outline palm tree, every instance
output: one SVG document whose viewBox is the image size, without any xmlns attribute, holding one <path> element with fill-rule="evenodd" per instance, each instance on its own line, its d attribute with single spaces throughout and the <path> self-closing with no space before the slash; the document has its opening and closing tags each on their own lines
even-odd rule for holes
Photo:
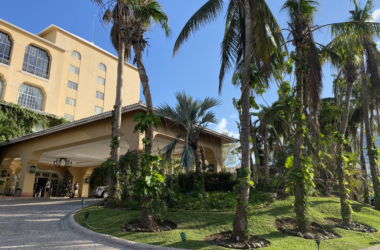
<svg viewBox="0 0 380 250">
<path fill-rule="evenodd" d="M 148 114 L 153 112 L 153 104 L 149 85 L 149 81 L 142 59 L 142 53 L 148 44 L 144 36 L 145 32 L 150 28 L 153 22 L 159 24 L 165 31 L 168 36 L 170 33 L 167 15 L 163 12 L 160 4 L 154 0 L 113 0 L 109 1 L 104 4 L 102 0 L 91 0 L 101 6 L 103 11 L 102 20 L 105 24 L 112 24 L 111 33 L 111 40 L 113 45 L 118 52 L 119 57 L 118 66 L 118 77 L 115 106 L 114 105 L 113 128 L 111 158 L 115 165 L 115 169 L 119 169 L 120 141 L 121 112 L 122 104 L 123 69 L 125 61 L 131 58 L 132 47 L 135 53 L 134 63 L 136 63 L 143 88 L 143 92 L 146 100 Z M 144 203 L 149 204 L 143 207 L 141 224 L 149 227 L 153 222 L 151 206 L 152 202 L 150 197 L 143 197 Z M 144 145 L 146 152 L 152 153 L 153 129 L 151 124 L 145 133 L 145 135 L 148 143 Z M 115 176 L 110 177 L 110 184 L 114 193 L 117 189 L 117 181 Z M 117 192 L 112 195 L 119 197 Z"/>
<path fill-rule="evenodd" d="M 352 23 L 356 23 L 364 28 L 362 29 L 356 30 L 354 34 L 357 39 L 359 40 L 363 47 L 363 51 L 361 53 L 362 57 L 366 56 L 367 70 L 369 76 L 371 91 L 374 96 L 379 94 L 380 85 L 379 62 L 377 59 L 380 54 L 376 47 L 376 44 L 373 40 L 373 35 L 380 36 L 380 24 L 371 22 L 372 18 L 371 15 L 373 8 L 372 0 L 368 0 L 363 9 L 361 9 L 356 0 L 353 0 L 355 6 L 354 10 L 350 11 L 351 16 L 348 20 Z M 380 210 L 380 185 L 378 177 L 378 169 L 376 165 L 376 161 L 374 151 L 376 150 L 376 146 L 372 141 L 372 133 L 369 115 L 369 96 L 366 69 L 364 59 L 360 66 L 360 75 L 362 87 L 362 96 L 363 116 L 365 127 L 366 139 L 371 172 L 375 199 L 375 207 Z M 350 37 L 350 34 L 346 35 Z"/>
<path fill-rule="evenodd" d="M 178 131 L 177 138 L 171 142 L 163 149 L 164 159 L 171 163 L 174 150 L 177 145 L 181 140 L 186 141 L 180 156 L 180 163 L 188 173 L 193 165 L 193 158 L 195 159 L 196 171 L 197 176 L 201 173 L 202 165 L 201 157 L 198 152 L 199 150 L 199 135 L 202 133 L 209 123 L 217 123 L 214 112 L 210 111 L 211 108 L 218 106 L 222 103 L 218 98 L 206 98 L 203 100 L 195 100 L 192 96 L 188 96 L 185 92 L 178 92 L 175 94 L 177 101 L 176 107 L 172 107 L 166 103 L 158 107 L 157 114 L 162 117 L 168 118 L 170 123 L 173 123 L 174 126 L 180 126 L 184 128 L 185 132 Z"/>
<path fill-rule="evenodd" d="M 353 33 L 353 29 L 358 34 L 367 34 L 372 30 L 376 28 L 378 24 L 370 23 L 360 23 L 356 21 L 328 24 L 317 27 L 313 27 L 314 16 L 318 9 L 319 2 L 312 0 L 287 0 L 281 10 L 287 12 L 290 20 L 288 30 L 293 38 L 292 42 L 295 47 L 295 52 L 293 56 L 295 63 L 296 73 L 295 71 L 296 78 L 297 102 L 295 105 L 296 109 L 294 118 L 297 120 L 296 125 L 296 131 L 294 143 L 293 160 L 293 168 L 302 168 L 301 159 L 301 151 L 303 143 L 303 130 L 304 122 L 302 116 L 303 112 L 307 107 L 311 110 L 312 116 L 312 126 L 315 130 L 319 128 L 318 121 L 318 111 L 322 86 L 322 70 L 319 59 L 319 51 L 314 40 L 313 32 L 321 28 L 328 26 L 332 29 L 333 36 L 339 36 L 343 34 Z M 305 232 L 307 225 L 305 196 L 306 196 L 303 180 L 300 180 L 295 183 L 295 207 L 297 223 L 299 230 Z"/>
<path fill-rule="evenodd" d="M 346 186 L 344 162 L 343 147 L 346 132 L 349 119 L 351 95 L 354 83 L 358 78 L 360 52 L 362 49 L 362 45 L 355 40 L 342 41 L 339 37 L 326 47 L 329 48 L 338 55 L 340 59 L 337 66 L 340 67 L 343 74 L 347 82 L 347 85 L 345 91 L 345 99 L 343 115 L 339 127 L 339 132 L 334 135 L 337 142 L 336 149 L 336 161 L 339 186 L 342 221 L 342 225 L 347 226 L 351 225 L 351 208 L 348 201 L 348 193 L 346 190 Z"/>
</svg>

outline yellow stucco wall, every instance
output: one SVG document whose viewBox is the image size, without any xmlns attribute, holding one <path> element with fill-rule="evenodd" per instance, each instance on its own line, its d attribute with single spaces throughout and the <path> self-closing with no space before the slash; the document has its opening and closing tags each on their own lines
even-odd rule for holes
<svg viewBox="0 0 380 250">
<path fill-rule="evenodd" d="M 115 101 L 117 77 L 117 58 L 102 50 L 88 43 L 57 27 L 53 26 L 42 32 L 38 37 L 10 24 L 0 20 L 0 31 L 9 35 L 12 42 L 12 47 L 10 65 L 0 64 L 0 76 L 5 83 L 2 99 L 8 102 L 17 103 L 19 87 L 24 83 L 39 87 L 45 95 L 43 109 L 45 112 L 63 117 L 66 114 L 73 115 L 75 120 L 95 115 L 95 106 L 103 108 L 103 112 L 108 111 L 112 109 Z M 26 72 L 22 71 L 25 49 L 30 44 L 47 51 L 50 57 L 49 79 L 42 78 Z M 140 95 L 140 81 L 137 69 L 125 63 L 124 70 L 123 106 L 138 102 Z M 68 89 L 68 80 L 78 83 L 78 90 Z M 66 104 L 66 96 L 77 100 L 75 107 Z M 70 72 L 70 64 L 80 69 L 79 75 Z M 75 58 L 70 54 L 75 50 L 81 54 L 81 61 Z M 104 93 L 104 101 L 96 97 L 96 91 Z M 98 67 L 100 62 L 105 64 L 107 68 L 106 73 Z M 97 81 L 98 76 L 105 79 L 105 86 L 101 85 Z"/>
</svg>

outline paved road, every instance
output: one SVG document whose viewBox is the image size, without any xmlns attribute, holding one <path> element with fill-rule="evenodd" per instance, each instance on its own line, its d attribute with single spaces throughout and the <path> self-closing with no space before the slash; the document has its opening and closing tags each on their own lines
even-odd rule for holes
<svg viewBox="0 0 380 250">
<path fill-rule="evenodd" d="M 109 247 L 81 237 L 63 229 L 61 223 L 61 219 L 71 212 L 81 207 L 81 199 L 53 199 L 35 198 L 29 199 L 10 200 L 0 199 L 0 250 L 5 249 L 39 249 L 43 250 L 58 249 L 82 249 L 86 250 L 95 249 L 107 250 L 112 249 L 121 249 Z M 92 199 L 88 199 L 85 204 L 91 204 L 100 200 Z"/>
</svg>

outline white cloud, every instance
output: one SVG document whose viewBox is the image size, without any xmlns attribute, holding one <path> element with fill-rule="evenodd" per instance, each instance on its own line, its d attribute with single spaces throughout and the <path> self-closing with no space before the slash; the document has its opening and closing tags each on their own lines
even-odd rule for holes
<svg viewBox="0 0 380 250">
<path fill-rule="evenodd" d="M 231 131 L 230 132 L 227 128 L 227 125 L 228 123 L 226 118 L 222 118 L 220 122 L 215 126 L 214 130 L 220 133 L 226 133 L 226 132 L 231 136 L 235 138 L 239 138 L 239 133 Z"/>
<path fill-rule="evenodd" d="M 234 119 L 238 117 L 237 114 L 233 114 L 229 116 L 231 117 L 229 118 Z"/>
<path fill-rule="evenodd" d="M 375 10 L 374 9 L 372 16 L 372 20 L 373 22 L 377 22 L 380 21 L 380 8 Z"/>
</svg>

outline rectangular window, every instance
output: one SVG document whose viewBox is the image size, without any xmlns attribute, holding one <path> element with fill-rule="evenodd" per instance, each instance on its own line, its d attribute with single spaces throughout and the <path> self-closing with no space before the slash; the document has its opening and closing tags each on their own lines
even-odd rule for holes
<svg viewBox="0 0 380 250">
<path fill-rule="evenodd" d="M 105 84 L 105 79 L 100 77 L 96 78 L 98 79 L 97 82 L 102 85 L 104 86 Z"/>
<path fill-rule="evenodd" d="M 66 104 L 70 105 L 75 107 L 76 104 L 76 100 L 72 98 L 67 97 L 66 100 Z"/>
<path fill-rule="evenodd" d="M 96 94 L 96 98 L 103 100 L 104 100 L 104 93 L 97 91 Z"/>
<path fill-rule="evenodd" d="M 71 81 L 68 81 L 68 87 L 74 90 L 77 90 L 78 84 Z"/>
<path fill-rule="evenodd" d="M 96 106 L 95 107 L 95 113 L 98 114 L 103 113 L 103 108 Z"/>
<path fill-rule="evenodd" d="M 64 118 L 69 121 L 73 121 L 74 120 L 74 116 L 69 114 L 64 114 Z"/>
<path fill-rule="evenodd" d="M 79 75 L 79 68 L 78 68 L 74 66 L 70 65 L 70 72 L 74 73 L 75 74 Z"/>
</svg>

